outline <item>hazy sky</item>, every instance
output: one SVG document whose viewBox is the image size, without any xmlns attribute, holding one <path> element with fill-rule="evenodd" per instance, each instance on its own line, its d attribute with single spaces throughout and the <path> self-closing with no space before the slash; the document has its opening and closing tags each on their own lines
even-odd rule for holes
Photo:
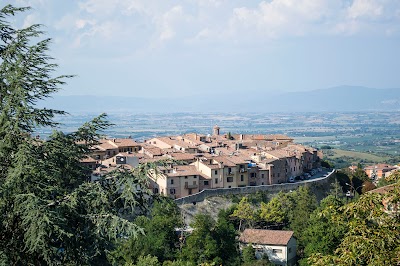
<svg viewBox="0 0 400 266">
<path fill-rule="evenodd" d="M 344 85 L 357 85 L 380 88 L 400 88 L 400 0 L 394 0 L 184 0 L 180 1 L 162 0 L 6 0 L 1 3 L 12 3 L 18 6 L 32 6 L 32 10 L 14 19 L 17 25 L 44 24 L 48 36 L 54 39 L 51 54 L 58 60 L 60 74 L 76 74 L 60 94 L 68 95 L 87 94 L 151 97 L 157 96 L 218 95 L 244 91 L 267 94 L 271 92 L 309 90 Z"/>
</svg>

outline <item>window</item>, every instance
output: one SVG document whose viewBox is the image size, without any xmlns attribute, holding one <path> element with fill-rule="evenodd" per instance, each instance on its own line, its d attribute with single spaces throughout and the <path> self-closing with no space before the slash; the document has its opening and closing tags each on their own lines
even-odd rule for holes
<svg viewBox="0 0 400 266">
<path fill-rule="evenodd" d="M 261 174 L 261 178 L 264 178 L 264 174 Z"/>
<path fill-rule="evenodd" d="M 227 182 L 233 182 L 233 177 L 227 177 Z"/>
<path fill-rule="evenodd" d="M 251 177 L 253 178 L 257 177 L 257 174 L 255 173 L 251 173 Z"/>
<path fill-rule="evenodd" d="M 154 194 L 158 194 L 159 193 L 159 189 L 158 188 L 154 188 L 153 191 Z"/>
<path fill-rule="evenodd" d="M 207 186 L 209 185 L 209 181 L 207 179 L 205 182 L 204 180 L 204 185 Z"/>
<path fill-rule="evenodd" d="M 288 251 L 288 253 L 291 253 L 292 249 L 293 248 L 289 248 Z"/>
<path fill-rule="evenodd" d="M 244 175 L 241 175 L 240 177 L 240 181 L 242 181 L 243 183 L 244 179 Z"/>
<path fill-rule="evenodd" d="M 197 177 L 197 175 L 194 175 L 193 178 L 196 179 Z"/>
<path fill-rule="evenodd" d="M 280 177 L 280 173 L 279 174 L 278 172 L 277 177 Z"/>
<path fill-rule="evenodd" d="M 174 190 L 176 189 L 170 189 L 170 194 L 173 195 L 174 195 L 176 191 Z"/>
<path fill-rule="evenodd" d="M 215 184 L 218 184 L 218 178 L 215 178 Z"/>
<path fill-rule="evenodd" d="M 215 170 L 214 173 L 216 176 L 218 174 L 218 170 Z"/>
<path fill-rule="evenodd" d="M 189 177 L 185 176 L 183 177 L 186 179 Z"/>
<path fill-rule="evenodd" d="M 170 181 L 170 184 L 174 184 L 174 180 L 172 178 Z"/>
<path fill-rule="evenodd" d="M 278 254 L 282 253 L 282 250 L 280 249 L 273 249 L 272 252 L 274 254 Z"/>
</svg>

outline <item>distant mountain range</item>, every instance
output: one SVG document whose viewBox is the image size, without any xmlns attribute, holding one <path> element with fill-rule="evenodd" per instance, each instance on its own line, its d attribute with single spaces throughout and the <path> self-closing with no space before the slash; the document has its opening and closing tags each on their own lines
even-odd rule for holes
<svg viewBox="0 0 400 266">
<path fill-rule="evenodd" d="M 342 86 L 326 89 L 322 89 L 310 91 L 282 93 L 280 94 L 275 93 L 271 94 L 267 92 L 263 94 L 249 93 L 245 92 L 241 93 L 204 95 L 193 97 L 159 98 L 148 98 L 113 96 L 92 96 L 88 95 L 72 96 L 56 96 L 38 104 L 42 107 L 58 109 L 73 113 L 76 112 L 91 112 L 96 113 L 105 112 L 110 113 L 133 112 L 137 113 L 144 112 L 305 112 L 382 111 L 395 111 L 400 110 L 400 89 L 379 89 L 351 86 Z"/>
</svg>

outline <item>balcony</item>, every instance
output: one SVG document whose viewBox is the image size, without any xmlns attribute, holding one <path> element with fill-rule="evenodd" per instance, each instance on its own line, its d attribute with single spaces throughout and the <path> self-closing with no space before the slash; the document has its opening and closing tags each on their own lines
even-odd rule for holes
<svg viewBox="0 0 400 266">
<path fill-rule="evenodd" d="M 233 173 L 235 172 L 231 171 L 226 174 L 229 176 L 233 176 L 235 174 Z"/>
<path fill-rule="evenodd" d="M 240 171 L 240 173 L 243 173 L 247 171 L 247 169 L 243 168 L 241 168 Z"/>
</svg>

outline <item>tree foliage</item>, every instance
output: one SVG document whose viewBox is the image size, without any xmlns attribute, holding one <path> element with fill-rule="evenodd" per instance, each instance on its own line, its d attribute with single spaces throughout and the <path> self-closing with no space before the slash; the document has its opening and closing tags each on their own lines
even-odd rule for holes
<svg viewBox="0 0 400 266">
<path fill-rule="evenodd" d="M 270 223 L 281 224 L 287 224 L 289 220 L 289 216 L 290 212 L 294 206 L 294 201 L 290 194 L 286 193 L 280 192 L 267 203 L 262 202 L 260 210 L 260 218 Z"/>
<path fill-rule="evenodd" d="M 252 227 L 256 217 L 255 218 L 255 213 L 250 203 L 249 202 L 247 197 L 243 197 L 239 203 L 231 216 L 236 218 L 240 220 L 239 227 L 239 231 L 247 227 Z M 244 224 L 244 228 L 242 228 L 243 223 Z"/>
<path fill-rule="evenodd" d="M 154 202 L 150 215 L 137 217 L 134 222 L 143 229 L 144 234 L 137 237 L 132 237 L 127 241 L 122 242 L 118 249 L 110 255 L 115 263 L 132 263 L 137 262 L 140 257 L 148 255 L 157 257 L 158 261 L 163 262 L 167 260 L 174 260 L 177 255 L 179 241 L 178 236 L 175 231 L 175 228 L 182 225 L 181 217 L 177 206 L 171 199 L 165 198 L 161 198 Z"/>
<path fill-rule="evenodd" d="M 399 251 L 400 253 L 400 226 L 398 213 L 392 213 L 388 212 L 384 205 L 393 204 L 395 207 L 400 201 L 400 192 L 399 185 L 395 185 L 393 190 L 383 195 L 376 193 L 367 193 L 363 195 L 356 201 L 351 202 L 339 209 L 343 214 L 340 221 L 345 221 L 345 225 L 348 229 L 333 254 L 317 253 L 311 256 L 308 261 L 313 265 L 398 265 L 400 262 Z"/>
<path fill-rule="evenodd" d="M 35 104 L 58 90 L 68 76 L 51 77 L 57 66 L 47 54 L 50 39 L 34 41 L 42 36 L 39 25 L 33 25 L 23 29 L 15 29 L 7 20 L 8 16 L 13 16 L 28 9 L 7 6 L 0 10 L 0 76 L 0 160 L 0 264 L 13 265 L 68 265 L 107 264 L 106 253 L 113 248 L 115 241 L 143 232 L 128 216 L 140 206 L 146 207 L 149 193 L 146 186 L 145 166 L 137 169 L 133 172 L 120 168 L 98 182 L 89 182 L 88 170 L 81 166 L 80 161 L 87 155 L 93 140 L 97 138 L 99 131 L 110 125 L 103 114 L 87 123 L 71 135 L 56 131 L 45 141 L 35 140 L 30 135 L 37 126 L 55 126 L 54 116 L 65 112 L 55 110 L 37 108 Z"/>
<path fill-rule="evenodd" d="M 186 242 L 182 250 L 181 255 L 182 259 L 198 265 L 202 264 L 206 265 L 207 263 L 217 265 L 223 264 L 226 265 L 237 265 L 239 257 L 238 248 L 238 244 L 236 238 L 236 232 L 233 226 L 228 219 L 228 215 L 225 211 L 221 211 L 218 216 L 217 223 L 209 215 L 201 214 L 196 215 L 192 226 L 194 229 L 193 233 L 187 237 Z"/>
<path fill-rule="evenodd" d="M 32 41 L 41 37 L 43 33 L 40 29 L 40 25 L 34 25 L 21 29 L 16 29 L 7 21 L 8 17 L 16 15 L 29 9 L 30 8 L 18 8 L 8 5 L 0 10 L 0 125 L 0 139 L 2 139 L 0 146 L 0 177 L 5 177 L 12 160 L 14 153 L 18 151 L 18 147 L 37 126 L 54 126 L 58 123 L 53 122 L 53 117 L 58 114 L 64 114 L 64 111 L 42 108 L 38 108 L 34 105 L 39 101 L 51 96 L 51 94 L 58 91 L 65 82 L 65 78 L 72 77 L 67 75 L 56 77 L 52 77 L 52 73 L 56 70 L 57 64 L 53 63 L 51 58 L 48 54 L 50 39 L 46 39 L 36 42 Z"/>
</svg>

